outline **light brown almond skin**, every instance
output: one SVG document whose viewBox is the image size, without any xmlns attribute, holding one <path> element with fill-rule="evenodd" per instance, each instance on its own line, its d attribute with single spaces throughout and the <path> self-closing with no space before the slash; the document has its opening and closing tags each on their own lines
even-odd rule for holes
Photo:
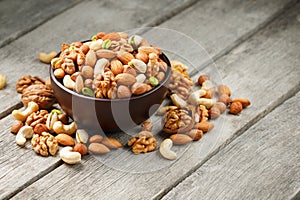
<svg viewBox="0 0 300 200">
<path fill-rule="evenodd" d="M 226 94 L 221 94 L 223 95 L 219 95 L 219 97 L 218 102 L 222 102 L 223 103 L 227 106 L 231 101 L 230 97 Z"/>
<path fill-rule="evenodd" d="M 233 102 L 230 106 L 230 110 L 229 113 L 236 115 L 240 113 L 241 112 L 243 108 L 242 104 L 238 101 Z"/>
<path fill-rule="evenodd" d="M 123 74 L 119 74 L 115 77 L 115 81 L 116 81 L 118 85 L 131 85 L 135 83 L 136 82 L 136 78 L 132 75 L 128 73 L 121 73 Z"/>
<path fill-rule="evenodd" d="M 83 156 L 87 154 L 88 153 L 88 149 L 85 144 L 81 143 L 78 143 L 74 146 L 73 151 L 78 152 Z"/>
<path fill-rule="evenodd" d="M 228 86 L 224 85 L 220 85 L 218 86 L 218 90 L 219 96 L 220 96 L 224 94 L 226 94 L 229 98 L 231 96 L 231 92 Z"/>
<path fill-rule="evenodd" d="M 194 140 L 189 136 L 184 134 L 174 134 L 170 136 L 171 141 L 172 140 L 174 144 L 181 145 L 187 144 L 191 142 L 192 141 Z"/>
<path fill-rule="evenodd" d="M 11 133 L 15 133 L 14 134 L 18 133 L 18 132 L 24 125 L 25 124 L 21 121 L 15 121 L 12 125 L 11 129 Z"/>
<path fill-rule="evenodd" d="M 214 125 L 211 123 L 207 121 L 202 121 L 204 122 L 200 122 L 195 125 L 194 128 L 196 128 L 203 131 L 203 133 L 204 133 L 208 132 L 214 128 Z"/>
<path fill-rule="evenodd" d="M 149 85 L 144 83 L 136 83 L 134 84 L 133 84 L 131 88 L 131 92 L 136 95 L 139 95 L 144 93 L 152 89 L 153 88 Z"/>
<path fill-rule="evenodd" d="M 104 41 L 108 39 L 113 41 L 117 41 L 121 40 L 121 37 L 119 33 L 117 32 L 111 32 L 113 33 L 109 33 L 103 36 L 101 39 Z M 98 34 L 97 35 L 98 37 Z"/>
<path fill-rule="evenodd" d="M 117 57 L 123 64 L 127 65 L 129 61 L 130 62 L 133 58 L 134 60 L 134 56 L 130 53 L 126 52 L 120 52 L 117 54 Z"/>
<path fill-rule="evenodd" d="M 241 103 L 243 108 L 245 108 L 249 106 L 251 104 L 249 100 L 245 98 L 237 98 L 231 101 L 233 102 L 231 103 L 236 102 L 240 102 Z"/>
<path fill-rule="evenodd" d="M 91 143 L 88 148 L 89 150 L 90 151 L 95 154 L 105 154 L 110 152 L 110 149 L 104 145 L 100 143 Z"/>
<path fill-rule="evenodd" d="M 143 52 L 140 52 L 135 55 L 136 59 L 138 59 L 144 62 L 144 63 L 148 63 L 149 58 L 147 54 Z"/>
<path fill-rule="evenodd" d="M 210 77 L 207 75 L 200 75 L 198 79 L 198 84 L 201 86 L 206 80 L 210 80 Z"/>
<path fill-rule="evenodd" d="M 208 113 L 211 119 L 215 119 L 219 117 L 221 114 L 220 110 L 218 110 L 220 109 L 214 106 L 208 111 Z"/>
<path fill-rule="evenodd" d="M 118 148 L 122 148 L 123 145 L 117 140 L 113 138 L 104 138 L 101 143 L 108 147 L 109 148 L 115 149 Z"/>
<path fill-rule="evenodd" d="M 222 102 L 216 102 L 213 107 L 217 107 L 219 109 L 220 113 L 222 113 L 226 110 L 227 106 Z"/>
<path fill-rule="evenodd" d="M 131 97 L 131 91 L 127 86 L 121 85 L 118 87 L 117 93 L 117 97 L 120 98 L 127 98 Z"/>
<path fill-rule="evenodd" d="M 111 63 L 111 70 L 115 76 L 116 75 L 117 75 L 123 72 L 124 68 L 123 64 L 118 60 L 112 60 Z"/>
<path fill-rule="evenodd" d="M 75 143 L 74 139 L 70 136 L 66 134 L 59 134 L 55 137 L 57 141 L 60 145 L 67 146 L 74 146 L 75 144 Z"/>
<path fill-rule="evenodd" d="M 195 141 L 197 141 L 201 139 L 203 135 L 203 131 L 198 129 L 191 129 L 188 133 L 189 136 Z"/>
<path fill-rule="evenodd" d="M 94 51 L 93 50 L 89 50 L 87 54 L 86 53 L 85 65 L 87 65 L 93 67 L 95 66 L 97 59 L 97 57 Z"/>
<path fill-rule="evenodd" d="M 89 142 L 92 143 L 99 143 L 103 140 L 103 136 L 99 135 L 95 135 L 91 137 L 90 136 Z"/>
</svg>

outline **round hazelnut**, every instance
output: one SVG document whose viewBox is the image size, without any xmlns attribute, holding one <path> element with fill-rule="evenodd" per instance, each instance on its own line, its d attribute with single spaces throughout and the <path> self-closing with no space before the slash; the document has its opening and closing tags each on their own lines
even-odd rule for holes
<svg viewBox="0 0 300 200">
<path fill-rule="evenodd" d="M 83 156 L 87 154 L 88 150 L 85 144 L 81 143 L 77 143 L 74 147 L 73 151 L 77 152 L 81 154 Z"/>
</svg>

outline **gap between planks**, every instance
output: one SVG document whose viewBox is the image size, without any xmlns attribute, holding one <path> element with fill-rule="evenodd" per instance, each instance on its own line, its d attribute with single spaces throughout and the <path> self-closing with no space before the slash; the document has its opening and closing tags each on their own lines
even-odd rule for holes
<svg viewBox="0 0 300 200">
<path fill-rule="evenodd" d="M 255 123 L 256 122 L 266 115 L 267 114 L 278 105 L 282 102 L 289 98 L 292 94 L 294 90 L 299 90 L 298 86 L 297 88 L 295 88 L 291 91 L 290 91 L 287 93 L 289 94 L 284 97 L 280 99 L 275 103 L 274 104 L 272 108 L 267 110 L 261 114 L 259 119 L 250 121 L 249 124 L 249 126 L 245 128 L 245 130 L 244 129 L 244 128 L 241 129 L 237 132 L 241 134 L 244 133 L 242 132 L 248 129 L 251 125 L 251 123 Z M 260 29 L 256 30 L 257 31 L 252 34 L 252 35 L 248 36 L 248 38 L 252 36 L 255 33 L 261 29 L 264 28 L 262 27 L 264 26 L 260 27 Z M 240 40 L 239 43 L 242 43 L 243 41 L 244 40 Z M 25 184 L 28 186 L 31 184 Z M 36 181 L 37 179 L 32 182 L 32 183 Z M 275 15 L 273 19 L 277 18 L 275 17 Z M 270 23 L 272 20 L 269 21 L 269 22 Z M 264 24 L 266 25 L 269 23 Z M 228 52 L 231 50 L 226 51 Z M 222 57 L 221 55 L 219 58 Z M 218 148 L 217 152 L 219 150 Z M 204 160 L 203 164 L 205 162 Z M 54 169 L 50 170 L 51 171 Z M 43 176 L 39 177 L 40 178 Z M 232 48 L 234 48 L 233 46 Z"/>
</svg>

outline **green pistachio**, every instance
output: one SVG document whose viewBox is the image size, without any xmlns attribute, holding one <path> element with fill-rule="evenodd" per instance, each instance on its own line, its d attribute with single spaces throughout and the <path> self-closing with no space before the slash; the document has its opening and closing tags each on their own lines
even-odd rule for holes
<svg viewBox="0 0 300 200">
<path fill-rule="evenodd" d="M 97 35 L 93 35 L 95 36 L 92 36 L 91 40 L 94 41 L 98 40 L 97 39 Z"/>
<path fill-rule="evenodd" d="M 107 39 L 108 40 L 103 41 L 102 45 L 102 49 L 108 49 L 111 45 L 112 41 L 111 43 L 111 40 Z"/>
<path fill-rule="evenodd" d="M 52 113 L 62 114 L 62 112 L 58 109 L 52 109 L 51 112 Z"/>
<path fill-rule="evenodd" d="M 152 76 L 149 78 L 149 83 L 154 87 L 158 85 L 159 83 L 158 79 L 156 77 Z"/>
<path fill-rule="evenodd" d="M 82 94 L 86 96 L 95 97 L 94 91 L 89 88 L 85 87 L 82 89 Z"/>
<path fill-rule="evenodd" d="M 70 46 L 69 49 L 69 51 L 74 51 L 76 49 L 75 46 Z"/>
</svg>

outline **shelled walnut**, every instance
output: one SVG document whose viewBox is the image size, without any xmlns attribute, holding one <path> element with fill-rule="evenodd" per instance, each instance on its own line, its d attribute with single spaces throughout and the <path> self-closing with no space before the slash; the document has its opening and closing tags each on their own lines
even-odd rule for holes
<svg viewBox="0 0 300 200">
<path fill-rule="evenodd" d="M 46 110 L 39 110 L 35 112 L 28 116 L 26 120 L 26 124 L 30 126 L 34 129 L 36 125 L 40 124 L 44 124 L 45 126 L 48 116 L 48 111 Z"/>
<path fill-rule="evenodd" d="M 34 150 L 36 153 L 46 157 L 50 155 L 54 156 L 57 152 L 59 148 L 58 145 L 58 143 L 54 136 L 46 132 L 43 132 L 41 135 L 35 134 L 32 139 L 31 142 L 32 147 L 34 147 Z"/>
<path fill-rule="evenodd" d="M 45 83 L 45 82 L 42 78 L 35 76 L 33 77 L 29 75 L 25 75 L 27 76 L 24 76 L 20 78 L 19 79 L 16 84 L 16 91 L 19 93 L 23 93 L 23 91 L 31 85 L 36 84 L 40 84 L 44 85 Z"/>
<path fill-rule="evenodd" d="M 144 153 L 150 152 L 155 150 L 157 145 L 157 141 L 156 140 L 153 136 L 151 132 L 147 131 L 141 131 L 137 136 L 133 137 L 129 140 L 127 144 L 131 147 L 132 145 L 132 150 L 135 154 Z"/>
<path fill-rule="evenodd" d="M 184 132 L 188 131 L 193 127 L 194 123 L 194 111 L 192 107 L 187 107 L 185 108 L 177 108 L 173 110 L 170 110 L 166 112 L 162 119 L 163 130 L 168 133 L 172 133 L 170 134 Z"/>
<path fill-rule="evenodd" d="M 52 89 L 46 85 L 42 84 L 34 84 L 36 85 L 31 85 L 24 90 L 23 91 L 22 97 L 22 101 L 25 106 L 27 106 L 28 103 L 32 101 L 37 103 L 41 109 L 47 109 L 51 107 L 55 102 L 56 100 Z"/>
</svg>

